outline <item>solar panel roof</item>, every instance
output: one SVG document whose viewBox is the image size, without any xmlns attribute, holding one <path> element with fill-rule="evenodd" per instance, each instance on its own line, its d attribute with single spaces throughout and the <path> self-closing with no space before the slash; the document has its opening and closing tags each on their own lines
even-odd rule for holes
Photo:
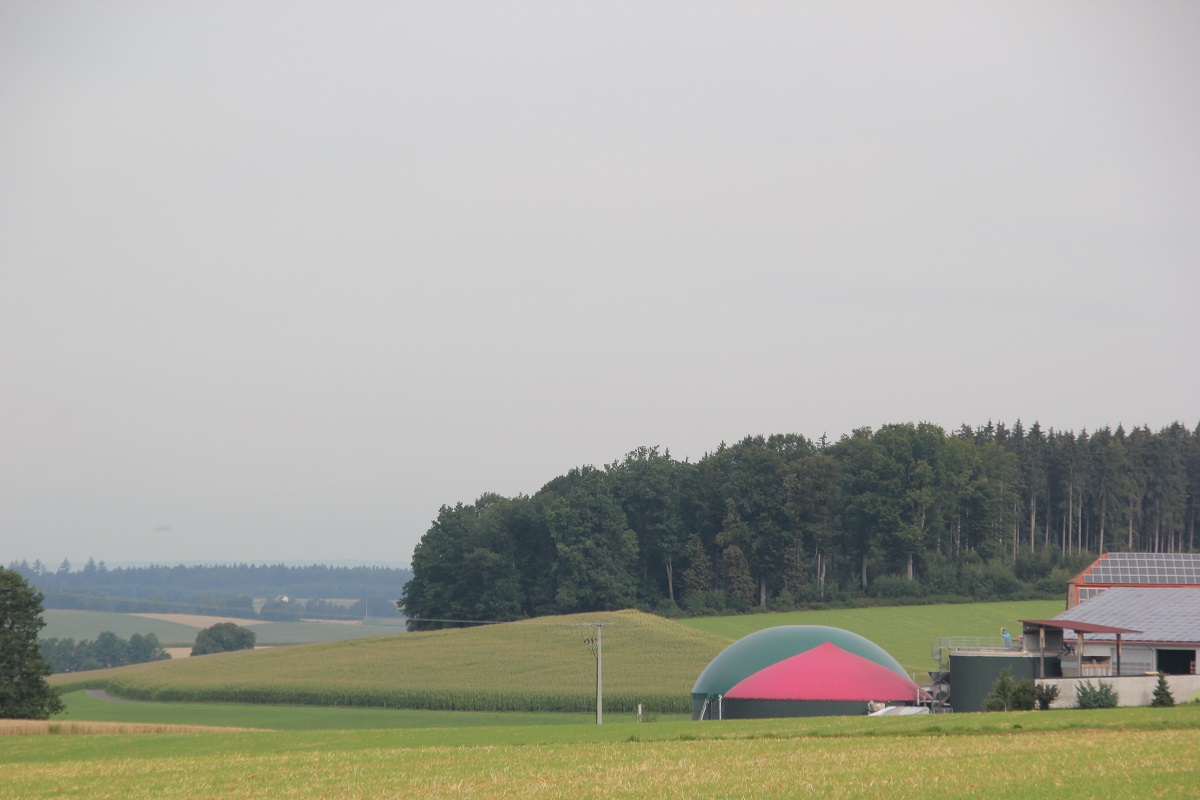
<svg viewBox="0 0 1200 800">
<path fill-rule="evenodd" d="M 1078 580 L 1086 584 L 1134 584 L 1157 585 L 1169 584 L 1200 585 L 1200 554 L 1164 553 L 1156 554 L 1134 553 L 1109 553 L 1093 564 L 1089 570 L 1079 576 Z"/>
</svg>

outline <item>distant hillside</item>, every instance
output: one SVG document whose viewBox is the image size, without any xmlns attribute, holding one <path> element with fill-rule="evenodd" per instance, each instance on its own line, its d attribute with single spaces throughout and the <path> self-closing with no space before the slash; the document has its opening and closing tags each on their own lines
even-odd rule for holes
<svg viewBox="0 0 1200 800">
<path fill-rule="evenodd" d="M 408 570 L 391 567 L 308 565 L 303 566 L 239 564 L 190 566 L 186 565 L 107 568 L 103 561 L 89 560 L 82 570 L 73 570 L 67 561 L 52 571 L 38 561 L 9 564 L 45 595 L 44 608 L 126 612 L 190 613 L 284 620 L 306 617 L 361 619 L 365 616 L 399 616 L 394 604 L 412 573 Z M 253 599 L 283 597 L 304 599 L 305 606 L 256 608 Z M 330 600 L 350 601 L 334 604 Z"/>
<path fill-rule="evenodd" d="M 39 634 L 39 639 L 57 639 L 94 640 L 102 632 L 109 631 L 125 639 L 135 633 L 143 635 L 153 633 L 164 647 L 190 647 L 201 629 L 222 620 L 218 617 L 181 616 L 171 619 L 158 619 L 132 614 L 79 610 L 51 609 L 44 612 L 45 627 Z M 382 620 L 373 618 L 348 624 L 330 622 L 234 620 L 237 624 L 250 626 L 256 632 L 257 644 L 267 646 L 307 644 L 386 635 L 404 631 L 400 620 Z"/>
</svg>

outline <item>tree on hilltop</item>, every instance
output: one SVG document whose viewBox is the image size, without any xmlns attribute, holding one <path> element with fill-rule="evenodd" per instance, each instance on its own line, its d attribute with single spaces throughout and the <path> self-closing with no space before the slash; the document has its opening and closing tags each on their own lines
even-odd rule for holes
<svg viewBox="0 0 1200 800">
<path fill-rule="evenodd" d="M 214 625 L 199 632 L 191 652 L 192 656 L 240 650 L 253 649 L 256 641 L 256 634 L 247 628 L 228 622 L 223 622 Z"/>
</svg>

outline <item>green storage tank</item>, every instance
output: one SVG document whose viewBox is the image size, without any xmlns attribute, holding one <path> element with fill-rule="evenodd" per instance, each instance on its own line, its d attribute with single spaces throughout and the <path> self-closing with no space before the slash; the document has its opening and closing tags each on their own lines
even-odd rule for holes
<svg viewBox="0 0 1200 800">
<path fill-rule="evenodd" d="M 963 651 L 950 654 L 950 684 L 949 703 L 955 712 L 982 712 L 984 701 L 1004 668 L 1012 668 L 1013 679 L 1034 678 L 1038 675 L 1038 657 L 1018 651 L 1010 653 L 1003 651 Z"/>
</svg>

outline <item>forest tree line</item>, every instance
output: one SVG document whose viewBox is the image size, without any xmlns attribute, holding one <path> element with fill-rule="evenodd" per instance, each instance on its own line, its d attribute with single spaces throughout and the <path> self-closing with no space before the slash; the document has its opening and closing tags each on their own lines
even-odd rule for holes
<svg viewBox="0 0 1200 800">
<path fill-rule="evenodd" d="M 9 563 L 8 568 L 20 574 L 44 596 L 44 609 L 70 609 L 135 613 L 186 613 L 284 621 L 301 618 L 360 619 L 367 617 L 399 616 L 394 603 L 411 572 L 392 567 L 306 565 L 302 566 L 241 564 L 215 565 L 158 565 L 110 568 L 90 557 L 82 569 L 74 570 L 68 559 L 52 570 L 40 561 Z M 354 605 L 331 603 L 330 599 L 357 599 Z M 266 605 L 256 610 L 254 598 L 270 598 Z M 290 602 L 294 598 L 306 598 L 304 603 Z"/>
<path fill-rule="evenodd" d="M 76 641 L 72 638 L 51 638 L 39 640 L 39 649 L 42 656 L 51 666 L 54 673 L 73 672 L 91 670 L 171 659 L 170 654 L 165 651 L 154 633 L 143 635 L 135 633 L 127 640 L 109 631 L 104 631 L 94 640 L 84 640 Z"/>
<path fill-rule="evenodd" d="M 1092 433 L 1048 430 L 1018 423 L 963 426 L 952 433 L 928 422 L 861 428 L 833 443 L 793 434 L 754 436 L 718 448 L 694 463 L 676 460 L 656 447 L 641 447 L 603 468 L 580 467 L 552 480 L 532 496 L 485 495 L 469 505 L 444 506 L 414 551 L 411 579 L 400 602 L 412 629 L 442 627 L 454 620 L 489 621 L 630 607 L 689 612 L 843 603 L 870 596 L 891 598 L 1056 596 L 1065 591 L 1065 580 L 1100 553 L 1110 551 L 1193 552 L 1200 509 L 1200 432 L 1176 423 L 1158 431 L 1106 427 Z"/>
</svg>

